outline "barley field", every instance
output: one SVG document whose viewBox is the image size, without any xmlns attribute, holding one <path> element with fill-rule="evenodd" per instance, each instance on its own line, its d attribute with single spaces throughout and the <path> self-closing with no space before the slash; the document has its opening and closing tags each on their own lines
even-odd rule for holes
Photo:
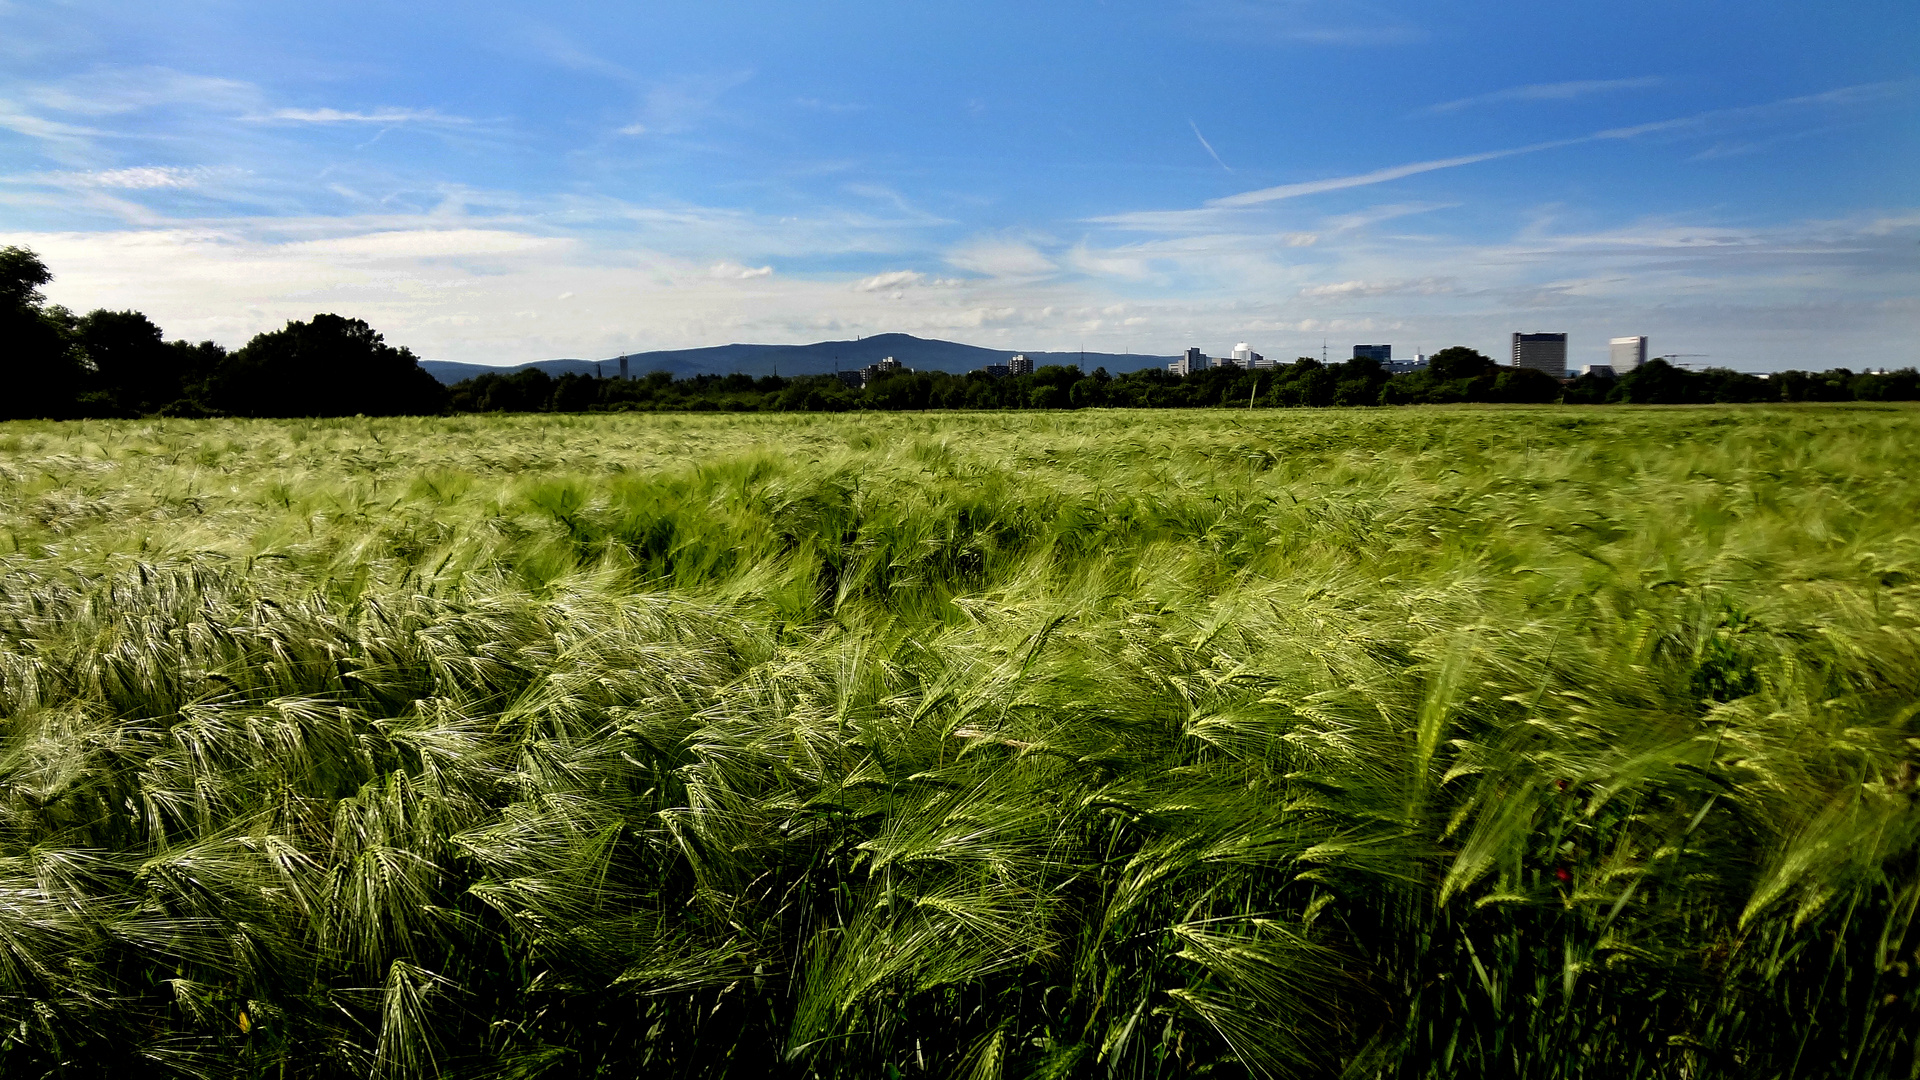
<svg viewBox="0 0 1920 1080">
<path fill-rule="evenodd" d="M 1758 408 L 1495 408 L 1153 413 L 527 416 L 317 421 L 132 421 L 0 424 L 0 1075 L 244 1077 L 1920 1077 L 1920 815 L 1914 766 L 1920 755 L 1920 408 L 1851 405 Z"/>
</svg>

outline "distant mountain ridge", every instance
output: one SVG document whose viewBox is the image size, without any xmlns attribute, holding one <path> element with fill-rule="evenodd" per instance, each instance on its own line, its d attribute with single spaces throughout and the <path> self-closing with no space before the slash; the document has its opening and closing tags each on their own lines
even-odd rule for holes
<svg viewBox="0 0 1920 1080">
<path fill-rule="evenodd" d="M 740 372 L 756 377 L 775 374 L 786 376 L 815 375 L 860 368 L 891 355 L 909 369 L 959 374 L 993 364 L 1004 364 L 1017 350 L 999 350 L 893 332 L 849 341 L 829 341 L 803 345 L 734 344 L 683 350 L 662 350 L 628 355 L 628 374 L 635 379 L 662 370 L 679 379 L 705 374 L 722 375 Z M 509 374 L 535 367 L 554 377 L 570 373 L 613 377 L 619 374 L 618 356 L 599 360 L 555 359 L 501 367 L 446 361 L 421 361 L 420 366 L 447 386 L 483 374 Z M 1036 366 L 1078 364 L 1085 370 L 1104 367 L 1114 374 L 1167 365 L 1176 357 L 1130 354 L 1024 351 Z"/>
</svg>

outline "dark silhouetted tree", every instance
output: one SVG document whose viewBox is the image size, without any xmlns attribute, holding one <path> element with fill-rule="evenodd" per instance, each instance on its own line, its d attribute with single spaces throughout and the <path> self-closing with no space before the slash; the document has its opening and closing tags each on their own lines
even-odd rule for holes
<svg viewBox="0 0 1920 1080">
<path fill-rule="evenodd" d="M 1563 390 L 1560 380 L 1546 373 L 1532 368 L 1498 367 L 1491 389 L 1486 393 L 1484 400 L 1512 403 L 1539 404 L 1551 403 L 1560 400 Z"/>
<path fill-rule="evenodd" d="M 1618 378 L 1609 396 L 1611 402 L 1634 404 L 1680 404 L 1696 402 L 1703 399 L 1695 376 L 1670 364 L 1663 358 L 1655 358 Z"/>
<path fill-rule="evenodd" d="M 183 364 L 191 355 L 164 343 L 162 330 L 140 312 L 96 310 L 78 321 L 78 341 L 92 367 L 83 401 L 87 414 L 136 416 L 150 413 L 185 396 Z"/>
<path fill-rule="evenodd" d="M 74 341 L 73 318 L 64 308 L 46 305 L 41 290 L 53 277 L 34 251 L 11 246 L 0 249 L 0 418 L 55 418 L 74 415 L 84 369 Z"/>
<path fill-rule="evenodd" d="M 1437 381 L 1446 382 L 1461 379 L 1470 379 L 1493 373 L 1498 366 L 1488 357 L 1471 348 L 1459 346 L 1439 350 L 1430 357 L 1427 372 Z"/>
<path fill-rule="evenodd" d="M 597 402 L 597 381 L 590 376 L 574 373 L 566 373 L 556 380 L 551 399 L 550 408 L 556 412 L 584 412 Z"/>
<path fill-rule="evenodd" d="M 259 334 L 216 370 L 209 387 L 212 405 L 224 411 L 248 416 L 319 416 L 428 414 L 442 410 L 447 391 L 420 366 L 409 349 L 391 347 L 365 321 L 321 313 L 308 322 L 291 321 L 282 330 Z"/>
</svg>

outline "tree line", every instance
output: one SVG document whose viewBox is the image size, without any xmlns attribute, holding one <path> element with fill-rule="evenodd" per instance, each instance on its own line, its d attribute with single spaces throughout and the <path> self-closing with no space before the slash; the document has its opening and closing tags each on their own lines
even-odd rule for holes
<svg viewBox="0 0 1920 1080">
<path fill-rule="evenodd" d="M 701 375 L 677 380 L 664 371 L 629 380 L 568 374 L 555 378 L 538 369 L 482 375 L 445 388 L 421 368 L 410 349 L 392 346 L 364 321 L 324 313 L 256 336 L 236 351 L 211 342 L 166 341 L 161 329 L 140 312 L 100 310 L 81 316 L 46 301 L 41 291 L 52 275 L 33 251 L 9 246 L 0 250 L 0 372 L 12 392 L 0 400 L 0 418 L 413 415 L 453 412 L 987 410 L 1024 409 L 1363 406 L 1476 402 L 1672 404 L 1920 400 L 1920 375 L 1911 368 L 1884 374 L 1787 371 L 1764 378 L 1722 369 L 1687 371 L 1657 359 L 1616 379 L 1585 376 L 1567 383 L 1535 370 L 1503 366 L 1471 348 L 1453 347 L 1436 353 L 1425 370 L 1394 374 L 1365 357 L 1331 365 L 1308 357 L 1267 369 L 1212 368 L 1182 376 L 1157 368 L 1114 375 L 1071 365 L 1042 367 L 1029 375 L 996 377 L 977 371 L 961 375 L 903 370 L 880 373 L 856 387 L 834 375 L 796 376 Z"/>
<path fill-rule="evenodd" d="M 0 419 L 168 416 L 309 416 L 433 414 L 446 410 L 449 395 L 406 348 L 394 348 L 364 321 L 324 313 L 257 336 L 232 352 L 213 342 L 166 341 L 161 329 L 141 312 L 99 309 L 82 316 L 46 301 L 42 289 L 53 277 L 37 254 L 22 247 L 0 248 L 0 377 L 11 390 L 0 398 Z"/>
<path fill-rule="evenodd" d="M 1213 368 L 1182 376 L 1157 368 L 1111 376 L 1103 367 L 1088 373 L 1073 365 L 1041 367 L 1030 375 L 997 377 L 978 371 L 961 375 L 903 370 L 875 374 L 862 386 L 851 386 L 835 375 L 800 376 L 701 375 L 679 380 L 662 371 L 632 381 L 569 373 L 555 378 L 536 368 L 475 377 L 450 387 L 450 409 L 459 412 L 707 411 L 852 411 L 856 410 L 1279 407 L 1368 406 L 1478 402 L 1538 404 L 1689 404 L 1793 401 L 1920 400 L 1920 376 L 1912 368 L 1879 376 L 1840 369 L 1816 373 L 1788 371 L 1765 378 L 1721 369 L 1687 371 L 1658 358 L 1618 379 L 1583 376 L 1568 383 L 1531 369 L 1507 367 L 1468 347 L 1453 347 L 1435 354 L 1426 370 L 1394 374 L 1366 357 L 1329 365 L 1305 356 L 1288 365 L 1265 369 Z"/>
</svg>

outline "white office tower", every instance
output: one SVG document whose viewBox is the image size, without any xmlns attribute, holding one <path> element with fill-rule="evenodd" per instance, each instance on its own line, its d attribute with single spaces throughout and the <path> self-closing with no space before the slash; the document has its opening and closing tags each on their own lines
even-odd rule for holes
<svg viewBox="0 0 1920 1080">
<path fill-rule="evenodd" d="M 1010 359 L 1008 366 L 1012 375 L 1019 376 L 1033 374 L 1034 368 L 1032 360 L 1024 354 L 1015 354 Z"/>
<path fill-rule="evenodd" d="M 1235 345 L 1231 355 L 1235 364 L 1244 369 L 1251 366 L 1254 354 L 1249 343 L 1242 342 Z"/>
<path fill-rule="evenodd" d="M 1648 357 L 1648 339 L 1645 335 L 1644 336 L 1620 337 L 1610 339 L 1610 366 L 1615 374 L 1624 374 L 1646 364 Z"/>
</svg>

